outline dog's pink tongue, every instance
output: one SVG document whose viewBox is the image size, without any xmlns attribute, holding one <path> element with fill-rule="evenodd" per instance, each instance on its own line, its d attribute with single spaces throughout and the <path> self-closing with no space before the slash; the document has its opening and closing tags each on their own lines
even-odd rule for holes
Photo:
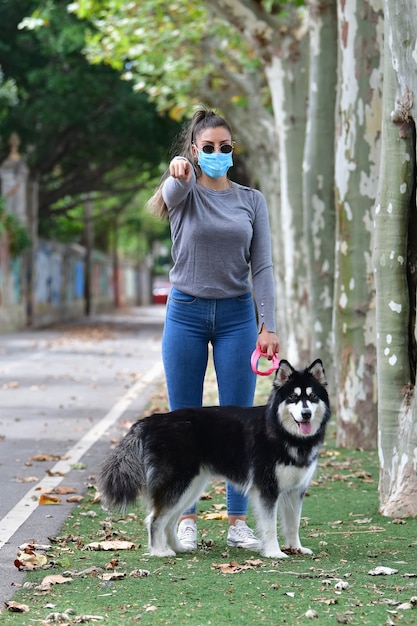
<svg viewBox="0 0 417 626">
<path fill-rule="evenodd" d="M 301 433 L 305 435 L 306 435 L 310 434 L 312 429 L 312 425 L 310 421 L 306 422 L 300 422 L 299 424 Z"/>
</svg>

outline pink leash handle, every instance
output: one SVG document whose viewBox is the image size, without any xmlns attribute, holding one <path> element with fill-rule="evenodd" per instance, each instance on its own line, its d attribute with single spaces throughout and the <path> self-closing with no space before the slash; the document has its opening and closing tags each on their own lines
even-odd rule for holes
<svg viewBox="0 0 417 626">
<path fill-rule="evenodd" d="M 280 361 L 276 355 L 273 355 L 272 360 L 272 366 L 268 370 L 264 371 L 260 371 L 258 368 L 258 362 L 261 356 L 267 358 L 267 354 L 262 352 L 259 346 L 253 351 L 251 358 L 251 367 L 255 374 L 262 376 L 268 376 L 278 369 Z"/>
</svg>

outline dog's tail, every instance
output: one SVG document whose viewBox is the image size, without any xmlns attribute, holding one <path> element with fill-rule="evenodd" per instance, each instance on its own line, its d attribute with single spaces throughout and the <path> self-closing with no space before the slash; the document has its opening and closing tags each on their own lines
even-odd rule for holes
<svg viewBox="0 0 417 626">
<path fill-rule="evenodd" d="M 117 509 L 123 511 L 129 506 L 134 504 L 139 496 L 144 492 L 146 482 L 141 436 L 141 424 L 139 420 L 134 424 L 126 435 L 106 459 L 101 469 L 98 481 L 98 486 L 103 505 L 109 509 Z"/>
</svg>

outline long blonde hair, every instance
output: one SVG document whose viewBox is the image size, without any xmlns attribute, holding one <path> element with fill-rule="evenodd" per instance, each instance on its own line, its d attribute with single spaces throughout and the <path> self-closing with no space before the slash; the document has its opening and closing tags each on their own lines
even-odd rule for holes
<svg viewBox="0 0 417 626">
<path fill-rule="evenodd" d="M 201 170 L 197 163 L 192 150 L 192 145 L 200 132 L 208 128 L 224 127 L 232 134 L 231 128 L 226 120 L 213 111 L 202 108 L 196 111 L 193 116 L 189 125 L 184 128 L 175 142 L 173 147 L 174 157 L 175 154 L 186 157 L 193 166 L 197 179 L 201 174 Z M 162 177 L 160 182 L 152 197 L 147 201 L 147 207 L 151 213 L 160 219 L 168 219 L 168 209 L 163 198 L 162 193 L 163 184 L 169 175 L 169 170 L 166 170 Z"/>
</svg>

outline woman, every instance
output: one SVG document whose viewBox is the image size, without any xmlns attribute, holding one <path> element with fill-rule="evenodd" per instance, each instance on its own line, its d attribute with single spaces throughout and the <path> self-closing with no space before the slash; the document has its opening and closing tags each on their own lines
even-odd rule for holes
<svg viewBox="0 0 417 626">
<path fill-rule="evenodd" d="M 204 379 L 208 360 L 208 346 L 211 342 L 220 405 L 253 406 L 256 378 L 250 367 L 250 355 L 257 345 L 270 359 L 279 351 L 279 343 L 275 332 L 274 287 L 268 214 L 265 199 L 258 190 L 242 186 L 229 180 L 227 172 L 232 165 L 233 144 L 231 128 L 225 120 L 214 112 L 201 109 L 195 113 L 185 134 L 180 155 L 171 159 L 168 175 L 149 202 L 150 209 L 160 217 L 169 216 L 171 230 L 173 266 L 170 273 L 172 287 L 168 300 L 162 343 L 162 351 L 170 410 L 202 405 Z M 226 493 L 229 526 L 227 545 L 257 550 L 260 543 L 246 523 L 248 498 L 228 483 Z M 193 550 L 197 545 L 196 506 L 183 513 L 178 529 L 178 536 L 186 549 Z M 252 295 L 252 287 L 256 303 L 258 323 Z"/>
</svg>

